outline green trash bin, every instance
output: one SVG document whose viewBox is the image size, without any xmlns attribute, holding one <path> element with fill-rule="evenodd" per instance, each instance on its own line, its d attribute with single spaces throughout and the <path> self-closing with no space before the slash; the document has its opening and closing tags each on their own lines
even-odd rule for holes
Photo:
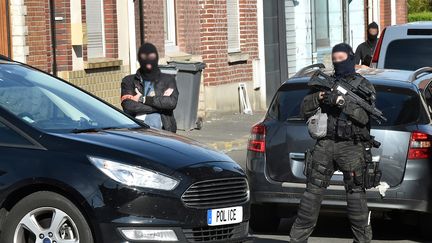
<svg viewBox="0 0 432 243">
<path fill-rule="evenodd" d="M 196 128 L 200 129 L 202 125 L 198 119 L 198 112 L 199 94 L 202 70 L 205 68 L 205 63 L 199 62 L 191 62 L 193 63 L 172 61 L 173 62 L 168 62 L 167 68 L 162 68 L 162 71 L 166 73 L 172 72 L 172 67 L 176 68 L 176 81 L 179 92 L 179 97 L 176 109 L 174 111 L 174 115 L 176 119 L 177 123 L 177 128 L 180 130 L 191 130 Z"/>
</svg>

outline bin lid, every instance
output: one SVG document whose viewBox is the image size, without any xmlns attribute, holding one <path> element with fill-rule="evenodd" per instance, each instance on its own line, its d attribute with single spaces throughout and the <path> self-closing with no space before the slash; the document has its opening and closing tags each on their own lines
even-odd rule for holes
<svg viewBox="0 0 432 243">
<path fill-rule="evenodd" d="M 206 64 L 202 62 L 185 62 L 171 61 L 167 63 L 174 66 L 180 71 L 188 71 L 197 72 L 203 70 L 206 66 Z"/>
<path fill-rule="evenodd" d="M 177 67 L 173 65 L 159 65 L 159 67 L 162 73 L 171 74 L 176 75 L 178 71 Z"/>
</svg>

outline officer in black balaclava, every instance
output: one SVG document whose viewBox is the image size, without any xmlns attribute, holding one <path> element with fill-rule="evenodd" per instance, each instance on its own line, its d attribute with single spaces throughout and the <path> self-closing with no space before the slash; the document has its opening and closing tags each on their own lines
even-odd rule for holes
<svg viewBox="0 0 432 243">
<path fill-rule="evenodd" d="M 175 133 L 177 129 L 176 121 L 174 117 L 173 111 L 176 107 L 179 93 L 176 85 L 176 81 L 173 75 L 162 73 L 158 66 L 159 58 L 157 49 L 152 43 L 145 43 L 138 50 L 137 56 L 140 67 L 136 74 L 127 76 L 122 80 L 121 89 L 121 98 L 123 110 L 127 113 L 144 122 L 152 128 L 168 130 Z"/>
<path fill-rule="evenodd" d="M 364 66 L 370 66 L 372 59 L 373 54 L 378 40 L 379 28 L 377 24 L 378 23 L 373 22 L 368 25 L 367 30 L 367 40 L 358 46 L 355 53 L 355 60 L 356 64 Z"/>
<path fill-rule="evenodd" d="M 366 111 L 355 103 L 345 100 L 343 95 L 336 90 L 324 92 L 317 90 L 313 90 L 304 98 L 301 108 L 302 114 L 306 120 L 316 114 L 320 107 L 321 112 L 327 114 L 327 132 L 325 136 L 317 140 L 313 150 L 306 157 L 307 165 L 306 170 L 307 184 L 298 209 L 298 214 L 290 233 L 290 243 L 306 242 L 314 230 L 318 217 L 324 192 L 330 184 L 330 180 L 334 172 L 338 170 L 342 172 L 346 194 L 348 216 L 354 237 L 354 242 L 369 243 L 372 239 L 372 231 L 369 220 L 370 216 L 367 205 L 364 182 L 366 154 L 368 144 L 371 139 L 369 125 L 370 116 Z M 355 72 L 355 62 L 353 50 L 348 44 L 342 43 L 335 46 L 332 51 L 332 58 L 334 69 L 334 77 L 340 82 L 347 82 L 355 88 L 363 86 L 373 91 L 370 97 L 364 97 L 367 102 L 374 103 L 375 91 L 370 82 Z M 343 98 L 346 102 L 338 102 Z"/>
</svg>

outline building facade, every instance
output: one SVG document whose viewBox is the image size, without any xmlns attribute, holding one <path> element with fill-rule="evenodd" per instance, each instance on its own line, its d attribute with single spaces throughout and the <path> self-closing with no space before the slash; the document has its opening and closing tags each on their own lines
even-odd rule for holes
<svg viewBox="0 0 432 243">
<path fill-rule="evenodd" d="M 120 106 L 120 83 L 123 76 L 137 71 L 136 51 L 143 42 L 153 42 L 159 49 L 162 64 L 172 61 L 203 62 L 207 64 L 203 72 L 200 94 L 200 107 L 202 112 L 231 112 L 239 110 L 239 84 L 245 85 L 252 108 L 257 111 L 266 108 L 280 84 L 302 67 L 318 62 L 330 63 L 331 46 L 344 41 L 355 47 L 365 39 L 365 30 L 368 23 L 374 21 L 380 24 L 381 29 L 388 25 L 405 23 L 407 16 L 407 0 L 331 0 L 326 1 L 310 0 L 301 1 L 291 0 L 15 0 L 0 0 L 0 53 L 54 74 L 89 91 L 115 105 Z"/>
</svg>

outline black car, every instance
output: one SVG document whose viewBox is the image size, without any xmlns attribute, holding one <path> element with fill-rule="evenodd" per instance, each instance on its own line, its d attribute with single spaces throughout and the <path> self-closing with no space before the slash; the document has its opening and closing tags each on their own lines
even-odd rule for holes
<svg viewBox="0 0 432 243">
<path fill-rule="evenodd" d="M 111 243 L 116 242 L 239 242 L 247 237 L 249 213 L 249 189 L 245 174 L 239 165 L 226 156 L 176 134 L 152 129 L 97 98 L 61 80 L 25 65 L 6 60 L 0 60 L 0 220 L 1 226 L 0 242 L 18 243 L 41 242 L 45 243 L 64 242 L 84 243 L 101 242 Z"/>
<path fill-rule="evenodd" d="M 376 214 L 397 215 L 403 212 L 405 216 L 412 215 L 425 230 L 429 234 L 432 209 L 432 166 L 431 161 L 432 127 L 431 123 L 432 101 L 432 68 L 424 68 L 414 72 L 406 71 L 372 69 L 360 70 L 365 77 L 373 83 L 377 92 L 377 108 L 383 112 L 388 121 L 378 124 L 373 121 L 371 133 L 381 144 L 380 149 L 373 149 L 373 160 L 379 163 L 383 174 L 380 187 L 367 191 L 368 205 Z M 252 208 L 250 226 L 256 230 L 269 230 L 277 228 L 281 216 L 294 216 L 301 197 L 306 187 L 304 172 L 304 152 L 316 143 L 309 135 L 305 121 L 300 115 L 300 104 L 310 90 L 307 84 L 310 76 L 319 65 L 315 65 L 300 72 L 281 86 L 275 96 L 263 121 L 253 127 L 247 155 L 247 170 L 251 191 Z M 324 210 L 339 211 L 346 211 L 345 191 L 342 173 L 336 171 L 331 180 L 331 184 L 326 191 L 322 205 Z"/>
</svg>

